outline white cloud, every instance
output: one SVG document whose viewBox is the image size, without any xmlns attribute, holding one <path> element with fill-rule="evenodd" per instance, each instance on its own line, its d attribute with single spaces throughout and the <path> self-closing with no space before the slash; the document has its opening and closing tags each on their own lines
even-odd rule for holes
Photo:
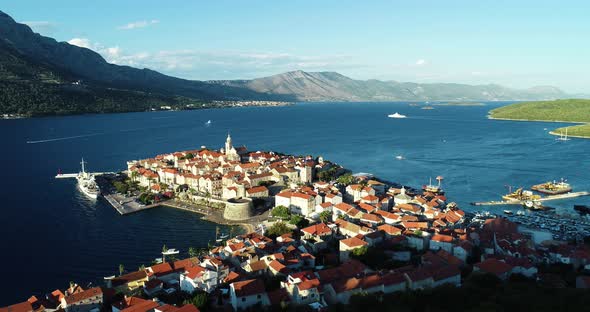
<svg viewBox="0 0 590 312">
<path fill-rule="evenodd" d="M 364 67 L 350 61 L 351 56 L 343 55 L 315 56 L 302 55 L 294 55 L 289 53 L 277 52 L 224 51 L 184 50 L 163 50 L 155 52 L 144 51 L 136 53 L 129 52 L 116 45 L 108 47 L 100 43 L 84 38 L 72 38 L 68 43 L 93 50 L 102 55 L 107 62 L 119 65 L 126 65 L 141 68 L 148 68 L 168 74 L 189 79 L 197 79 L 201 80 L 220 79 L 253 78 L 300 69 L 311 71 L 333 71 Z"/>
<path fill-rule="evenodd" d="M 426 60 L 422 59 L 418 59 L 415 63 L 415 65 L 420 66 L 424 65 L 428 62 Z"/>
<path fill-rule="evenodd" d="M 151 19 L 153 20 L 146 20 L 133 22 L 117 27 L 118 29 L 123 30 L 130 30 L 134 29 L 143 28 L 159 23 L 159 20 L 155 19 Z"/>
<path fill-rule="evenodd" d="M 67 41 L 69 44 L 85 48 L 92 49 L 94 50 L 95 48 L 92 44 L 89 39 L 85 38 L 74 38 L 72 39 Z"/>
<path fill-rule="evenodd" d="M 50 35 L 54 33 L 57 29 L 57 23 L 52 22 L 48 21 L 23 21 L 22 23 L 27 25 L 35 32 L 40 33 L 46 35 Z"/>
</svg>

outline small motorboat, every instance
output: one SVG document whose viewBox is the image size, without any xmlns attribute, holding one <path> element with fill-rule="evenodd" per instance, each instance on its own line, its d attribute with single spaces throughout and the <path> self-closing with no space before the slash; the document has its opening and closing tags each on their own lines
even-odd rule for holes
<svg viewBox="0 0 590 312">
<path fill-rule="evenodd" d="M 398 160 L 402 160 L 405 158 L 401 155 L 398 155 L 394 157 Z"/>
<path fill-rule="evenodd" d="M 407 116 L 405 115 L 400 114 L 396 112 L 397 113 L 391 114 L 389 114 L 388 117 L 391 118 L 407 118 Z"/>
<path fill-rule="evenodd" d="M 167 250 L 162 252 L 163 255 L 174 255 L 179 253 L 180 252 L 176 249 L 167 249 Z"/>
<path fill-rule="evenodd" d="M 508 210 L 504 210 L 503 212 L 508 215 L 512 215 L 514 213 L 512 211 Z"/>
</svg>

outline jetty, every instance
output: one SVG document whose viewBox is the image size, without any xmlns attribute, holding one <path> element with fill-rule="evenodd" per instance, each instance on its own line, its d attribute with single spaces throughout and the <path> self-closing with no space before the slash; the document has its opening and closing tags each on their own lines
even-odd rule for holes
<svg viewBox="0 0 590 312">
<path fill-rule="evenodd" d="M 563 194 L 551 195 L 534 200 L 541 202 L 573 198 L 590 195 L 590 192 L 586 191 L 579 192 L 574 192 Z M 502 201 L 496 201 L 478 202 L 474 202 L 470 205 L 478 206 L 482 206 L 505 205 L 522 205 L 526 202 L 522 200 L 506 200 Z"/>
<path fill-rule="evenodd" d="M 103 196 L 115 209 L 120 215 L 125 215 L 157 207 L 163 204 L 164 202 L 155 203 L 150 205 L 144 205 L 139 203 L 133 198 L 129 198 L 116 194 L 108 194 Z"/>
</svg>

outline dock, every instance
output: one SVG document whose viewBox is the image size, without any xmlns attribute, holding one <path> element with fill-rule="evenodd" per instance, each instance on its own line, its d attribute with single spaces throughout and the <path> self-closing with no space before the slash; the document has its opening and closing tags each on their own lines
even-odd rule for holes
<svg viewBox="0 0 590 312">
<path fill-rule="evenodd" d="M 590 195 L 590 192 L 584 191 L 580 192 L 574 192 L 563 194 L 555 195 L 551 195 L 534 200 L 541 202 L 573 198 Z M 504 200 L 505 201 L 498 201 L 478 202 L 474 202 L 470 205 L 478 206 L 482 206 L 505 205 L 523 205 L 525 201 L 521 200 L 512 200 L 508 201 Z"/>
<path fill-rule="evenodd" d="M 103 195 L 104 197 L 115 209 L 120 215 L 125 215 L 145 210 L 157 207 L 163 204 L 165 202 L 161 202 L 149 205 L 144 205 L 136 202 L 134 198 L 126 198 L 126 197 L 114 194 Z"/>
</svg>

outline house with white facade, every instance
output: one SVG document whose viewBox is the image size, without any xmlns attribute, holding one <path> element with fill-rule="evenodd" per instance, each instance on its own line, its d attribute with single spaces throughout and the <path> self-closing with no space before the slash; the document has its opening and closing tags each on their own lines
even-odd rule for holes
<svg viewBox="0 0 590 312">
<path fill-rule="evenodd" d="M 264 284 L 261 279 L 252 279 L 248 280 L 236 282 L 230 284 L 230 301 L 234 311 L 243 310 L 258 304 L 264 307 L 270 305 L 270 300 L 267 293 L 266 293 Z"/>
<path fill-rule="evenodd" d="M 181 290 L 192 294 L 195 290 L 202 290 L 210 294 L 217 286 L 219 281 L 217 272 L 200 266 L 196 266 L 187 269 L 184 273 L 180 274 L 180 286 Z"/>
</svg>

